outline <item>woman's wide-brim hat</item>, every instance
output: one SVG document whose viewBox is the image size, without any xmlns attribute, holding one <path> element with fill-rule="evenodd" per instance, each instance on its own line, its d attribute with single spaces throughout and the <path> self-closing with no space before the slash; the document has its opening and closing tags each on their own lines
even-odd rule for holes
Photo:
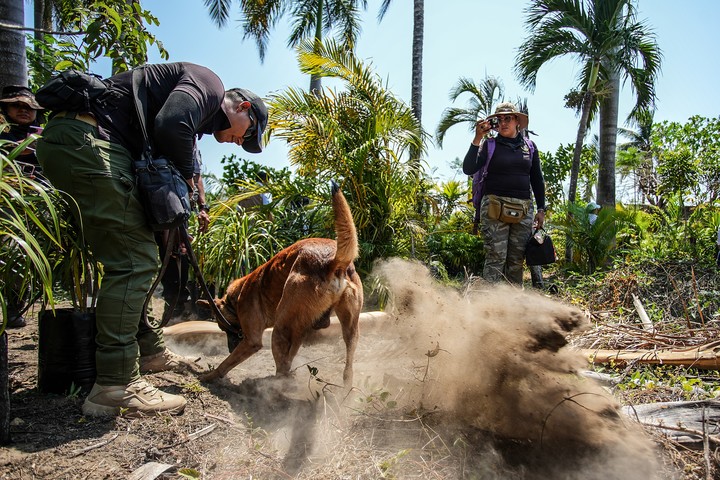
<svg viewBox="0 0 720 480">
<path fill-rule="evenodd" d="M 0 95 L 0 102 L 5 103 L 11 103 L 20 102 L 24 103 L 34 110 L 42 110 L 43 108 L 37 102 L 33 93 L 29 88 L 22 86 L 7 86 L 2 89 L 2 93 Z"/>
<path fill-rule="evenodd" d="M 518 120 L 520 130 L 527 128 L 529 123 L 529 118 L 527 114 L 520 112 L 514 104 L 509 102 L 504 102 L 499 104 L 496 108 L 495 113 L 489 116 L 488 118 L 501 116 L 504 115 L 515 115 Z"/>
</svg>

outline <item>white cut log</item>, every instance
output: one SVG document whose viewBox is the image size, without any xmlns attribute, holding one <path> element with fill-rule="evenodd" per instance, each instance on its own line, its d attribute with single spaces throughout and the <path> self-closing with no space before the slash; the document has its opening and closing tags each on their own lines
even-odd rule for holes
<svg viewBox="0 0 720 480">
<path fill-rule="evenodd" d="M 589 362 L 593 364 L 605 364 L 609 363 L 626 364 L 633 362 L 644 364 L 655 364 L 681 366 L 703 369 L 720 369 L 720 341 L 715 341 L 704 345 L 680 349 L 665 349 L 649 350 L 645 349 L 625 350 L 581 349 L 581 353 L 588 358 Z"/>
<path fill-rule="evenodd" d="M 203 321 L 187 321 L 163 328 L 163 335 L 183 342 L 192 342 L 193 337 L 218 336 L 224 337 L 224 333 L 215 322 Z M 367 332 L 380 328 L 388 322 L 390 317 L 387 313 L 380 311 L 373 311 L 369 312 L 362 312 L 359 318 L 360 332 Z M 313 330 L 309 335 L 308 341 L 334 341 L 341 337 L 341 329 L 339 321 L 336 316 L 331 316 L 331 320 L 330 325 L 326 328 L 318 330 Z M 272 329 L 266 329 L 263 335 L 263 343 L 268 346 L 272 333 Z"/>
<path fill-rule="evenodd" d="M 632 299 L 641 321 L 644 330 L 650 332 L 654 332 L 655 328 L 652 322 L 646 312 L 642 303 L 638 297 L 632 292 Z"/>
</svg>

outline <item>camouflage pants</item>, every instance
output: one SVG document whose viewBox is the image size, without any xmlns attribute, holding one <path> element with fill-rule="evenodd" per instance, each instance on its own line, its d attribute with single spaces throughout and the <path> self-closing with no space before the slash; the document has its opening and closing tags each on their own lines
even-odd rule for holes
<svg viewBox="0 0 720 480">
<path fill-rule="evenodd" d="M 527 209 L 527 213 L 519 223 L 511 224 L 488 218 L 488 195 L 482 199 L 480 211 L 481 231 L 486 256 L 483 273 L 483 278 L 490 282 L 498 282 L 504 280 L 516 284 L 522 285 L 525 246 L 531 234 L 534 215 L 532 200 L 524 200 L 507 197 L 498 197 L 499 199 L 516 203 L 523 203 Z"/>
</svg>

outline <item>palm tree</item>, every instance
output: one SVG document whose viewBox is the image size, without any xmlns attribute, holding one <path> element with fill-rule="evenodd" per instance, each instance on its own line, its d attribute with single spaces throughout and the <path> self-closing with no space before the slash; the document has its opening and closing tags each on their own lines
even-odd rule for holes
<svg viewBox="0 0 720 480">
<path fill-rule="evenodd" d="M 462 95 L 468 92 L 471 96 L 466 108 L 449 107 L 443 113 L 435 135 L 440 148 L 448 129 L 455 125 L 465 123 L 471 132 L 474 128 L 477 121 L 486 117 L 491 114 L 495 105 L 504 100 L 504 87 L 502 82 L 498 77 L 488 76 L 479 83 L 475 83 L 472 79 L 460 78 L 449 94 L 449 98 L 453 103 Z"/>
<path fill-rule="evenodd" d="M 342 91 L 329 91 L 319 96 L 292 88 L 270 99 L 269 131 L 277 137 L 285 139 L 289 145 L 289 162 L 298 167 L 298 174 L 324 180 L 334 178 L 343 179 L 345 192 L 352 207 L 363 255 L 358 268 L 368 271 L 373 259 L 403 253 L 391 250 L 400 243 L 395 236 L 414 229 L 412 217 L 420 186 L 413 163 L 402 161 L 403 153 L 412 148 L 423 149 L 423 132 L 410 108 L 384 88 L 381 79 L 346 49 L 331 41 L 318 47 L 311 38 L 298 45 L 300 69 L 305 73 L 336 78 L 344 82 Z"/>
<path fill-rule="evenodd" d="M 412 110 L 419 122 L 421 122 L 422 114 L 422 61 L 424 37 L 424 0 L 413 0 L 413 31 L 412 54 L 411 93 L 411 102 Z M 393 0 L 383 0 L 377 19 L 381 22 Z"/>
<path fill-rule="evenodd" d="M 412 54 L 411 89 L 411 108 L 419 123 L 422 124 L 422 62 L 424 39 L 424 0 L 413 0 L 413 31 Z M 392 1 L 393 0 L 383 0 L 378 16 L 378 21 L 382 21 Z M 420 160 L 419 151 L 414 149 L 410 149 L 410 158 L 418 164 Z"/>
<path fill-rule="evenodd" d="M 61 208 L 62 200 L 56 192 L 35 181 L 24 176 L 14 158 L 35 140 L 31 137 L 13 149 L 6 140 L 0 141 L 0 169 L 3 173 L 0 183 L 0 236 L 2 240 L 0 247 L 0 311 L 3 319 L 0 323 L 0 446 L 10 442 L 9 425 L 11 412 L 10 405 L 8 367 L 8 340 L 5 328 L 8 316 L 6 300 L 19 292 L 32 292 L 35 296 L 39 291 L 51 302 L 53 297 L 53 268 L 52 253 L 58 251 L 63 224 Z M 0 127 L 5 128 L 4 122 Z"/>
<path fill-rule="evenodd" d="M 532 32 L 519 49 L 516 59 L 515 71 L 521 82 L 532 90 L 535 86 L 538 72 L 542 66 L 556 58 L 568 55 L 577 58 L 582 65 L 579 81 L 582 96 L 581 113 L 571 172 L 569 201 L 575 202 L 577 182 L 582 146 L 591 112 L 599 106 L 600 116 L 600 166 L 598 176 L 598 200 L 600 204 L 615 207 L 615 158 L 620 80 L 629 80 L 636 95 L 636 104 L 630 114 L 631 118 L 637 111 L 651 109 L 655 101 L 654 80 L 659 71 L 661 54 L 652 34 L 644 23 L 637 21 L 633 0 L 533 0 L 527 11 L 527 27 Z"/>
<path fill-rule="evenodd" d="M 339 34 L 338 40 L 349 49 L 353 49 L 360 31 L 359 18 L 359 5 L 363 10 L 367 8 L 367 0 L 241 0 L 240 7 L 245 38 L 253 38 L 257 44 L 260 60 L 264 61 L 265 54 L 271 30 L 284 15 L 289 13 L 293 21 L 293 27 L 288 40 L 288 47 L 297 47 L 305 38 L 314 38 L 316 50 L 320 48 L 324 34 L 337 30 Z M 229 17 L 232 0 L 204 0 L 212 19 L 219 28 L 225 26 Z M 311 75 L 310 92 L 321 92 L 320 76 Z"/>
</svg>

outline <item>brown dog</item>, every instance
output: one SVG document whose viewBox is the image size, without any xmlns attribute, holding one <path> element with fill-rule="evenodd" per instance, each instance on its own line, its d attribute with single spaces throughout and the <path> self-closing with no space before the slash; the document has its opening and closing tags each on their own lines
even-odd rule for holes
<svg viewBox="0 0 720 480">
<path fill-rule="evenodd" d="M 337 241 L 323 238 L 310 238 L 301 240 L 286 248 L 248 275 L 233 281 L 228 287 L 224 297 L 214 301 L 231 325 L 239 327 L 242 337 L 233 332 L 222 321 L 218 324 L 227 334 L 230 354 L 217 368 L 201 376 L 202 381 L 211 381 L 224 376 L 233 368 L 261 349 L 263 331 L 273 326 L 272 349 L 277 375 L 289 375 L 292 362 L 309 330 L 328 327 L 330 320 L 330 314 L 334 310 L 340 322 L 346 349 L 346 360 L 343 376 L 345 387 L 352 387 L 353 360 L 358 338 L 358 320 L 363 304 L 363 288 L 353 262 L 358 254 L 357 234 L 350 209 L 337 184 L 332 182 L 332 197 Z"/>
</svg>

